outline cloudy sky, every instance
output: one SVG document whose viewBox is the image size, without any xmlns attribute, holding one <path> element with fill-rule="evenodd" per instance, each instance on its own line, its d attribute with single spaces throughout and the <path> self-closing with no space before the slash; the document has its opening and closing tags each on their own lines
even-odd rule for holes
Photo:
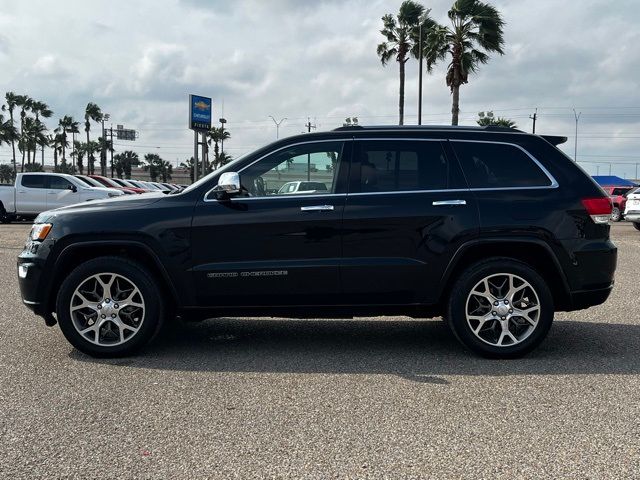
<svg viewBox="0 0 640 480">
<path fill-rule="evenodd" d="M 395 62 L 383 68 L 375 52 L 383 13 L 396 13 L 401 0 L 135 0 L 64 0 L 57 2 L 41 0 L 0 0 L 0 92 L 24 93 L 48 103 L 56 115 L 48 122 L 52 127 L 62 115 L 69 114 L 80 120 L 87 101 L 94 101 L 110 114 L 113 122 L 140 131 L 136 143 L 117 141 L 116 150 L 132 148 L 141 153 L 154 152 L 175 163 L 192 155 L 193 134 L 186 129 L 189 92 L 214 98 L 214 118 L 220 117 L 222 102 L 232 137 L 224 146 L 234 157 L 275 139 L 276 129 L 269 116 L 286 119 L 280 129 L 280 137 L 303 132 L 308 116 L 320 131 L 340 126 L 346 116 L 357 116 L 362 124 L 397 124 L 398 70 Z M 582 113 L 579 123 L 578 158 L 589 172 L 612 173 L 634 178 L 640 155 L 640 0 L 494 0 L 505 19 L 506 55 L 492 58 L 461 90 L 461 123 L 473 125 L 478 111 L 490 110 L 515 120 L 521 129 L 531 130 L 529 116 L 538 108 L 538 132 L 569 136 L 565 151 L 573 155 L 575 122 L 573 108 Z M 423 123 L 444 124 L 450 122 L 450 94 L 444 82 L 445 62 L 424 80 Z M 406 123 L 417 123 L 417 62 L 410 61 L 407 72 Z M 437 20 L 444 23 L 452 0 L 423 1 Z M 0 162 L 9 161 L 10 148 L 0 147 Z"/>
</svg>

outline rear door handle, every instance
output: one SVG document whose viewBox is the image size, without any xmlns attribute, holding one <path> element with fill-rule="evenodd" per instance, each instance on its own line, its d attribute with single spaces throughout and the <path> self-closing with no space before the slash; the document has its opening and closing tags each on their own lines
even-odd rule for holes
<svg viewBox="0 0 640 480">
<path fill-rule="evenodd" d="M 333 211 L 335 206 L 331 205 L 315 205 L 313 206 L 305 206 L 301 207 L 301 211 L 305 212 L 314 211 Z"/>
<path fill-rule="evenodd" d="M 466 205 L 466 200 L 465 200 L 455 199 L 457 200 L 452 200 L 436 201 L 432 202 L 432 205 L 435 206 L 457 205 Z"/>
</svg>

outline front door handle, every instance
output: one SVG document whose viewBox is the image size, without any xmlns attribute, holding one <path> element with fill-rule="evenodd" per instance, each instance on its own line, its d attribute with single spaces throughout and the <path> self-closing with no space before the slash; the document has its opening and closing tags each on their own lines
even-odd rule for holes
<svg viewBox="0 0 640 480">
<path fill-rule="evenodd" d="M 457 200 L 452 200 L 436 201 L 432 202 L 432 205 L 435 206 L 457 205 L 466 205 L 466 200 L 465 200 L 455 199 Z"/>
<path fill-rule="evenodd" d="M 333 211 L 335 206 L 331 205 L 315 205 L 313 206 L 305 206 L 301 207 L 301 211 L 305 212 L 314 211 Z"/>
</svg>

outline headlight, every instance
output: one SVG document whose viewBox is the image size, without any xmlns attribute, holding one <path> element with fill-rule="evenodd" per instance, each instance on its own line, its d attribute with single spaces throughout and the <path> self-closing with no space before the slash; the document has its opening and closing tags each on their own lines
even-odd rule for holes
<svg viewBox="0 0 640 480">
<path fill-rule="evenodd" d="M 42 223 L 38 224 L 34 224 L 29 235 L 30 240 L 35 241 L 42 241 L 46 238 L 52 227 L 52 224 L 48 223 Z"/>
</svg>

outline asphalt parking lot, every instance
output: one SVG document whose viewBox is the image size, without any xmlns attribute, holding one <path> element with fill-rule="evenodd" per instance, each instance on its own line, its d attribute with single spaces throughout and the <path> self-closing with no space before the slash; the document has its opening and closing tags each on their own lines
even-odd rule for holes
<svg viewBox="0 0 640 480">
<path fill-rule="evenodd" d="M 115 360 L 95 360 L 72 349 L 57 328 L 48 328 L 20 303 L 14 262 L 30 226 L 0 224 L 0 478 L 453 478 L 639 478 L 640 470 L 640 233 L 624 222 L 613 227 L 613 238 L 620 249 L 616 288 L 607 304 L 586 311 L 559 314 L 547 341 L 529 357 L 514 361 L 491 361 L 478 358 L 463 350 L 440 321 L 387 318 L 340 321 L 323 320 L 217 319 L 173 329 L 138 357 Z"/>
</svg>

